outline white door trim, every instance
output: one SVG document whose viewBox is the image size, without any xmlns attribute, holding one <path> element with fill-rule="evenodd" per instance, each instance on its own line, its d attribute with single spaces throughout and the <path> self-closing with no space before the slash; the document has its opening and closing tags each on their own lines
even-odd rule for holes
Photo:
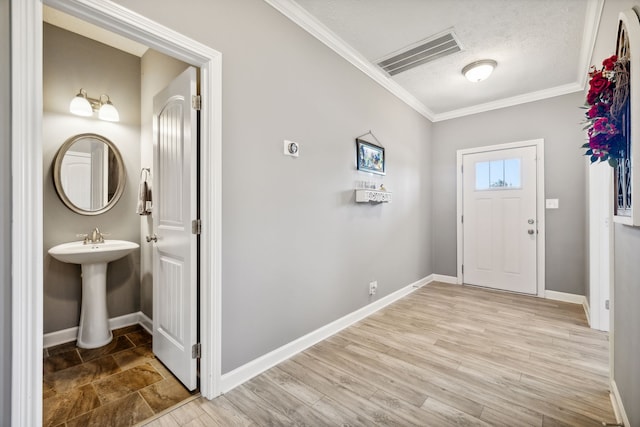
<svg viewBox="0 0 640 427">
<path fill-rule="evenodd" d="M 538 226 L 537 269 L 536 273 L 537 277 L 537 297 L 544 297 L 545 292 L 545 217 L 544 164 L 544 139 L 531 140 L 473 148 L 457 150 L 456 172 L 457 180 L 457 200 L 456 204 L 457 242 L 457 283 L 462 285 L 463 281 L 462 265 L 463 257 L 463 229 L 462 222 L 463 206 L 462 165 L 463 155 L 470 154 L 531 146 L 535 146 L 537 150 L 536 175 L 537 175 L 537 194 L 536 198 Z"/>
<path fill-rule="evenodd" d="M 42 152 L 42 1 L 11 0 L 12 129 L 12 219 L 12 235 L 12 426 L 38 425 L 42 422 L 43 270 L 42 208 L 43 186 Z M 202 226 L 200 264 L 201 284 L 201 394 L 210 399 L 220 394 L 221 360 L 221 125 L 221 53 L 107 0 L 42 0 L 48 5 L 141 43 L 161 52 L 200 68 L 202 103 L 201 126 L 201 159 L 209 166 L 201 169 L 201 212 Z"/>
<path fill-rule="evenodd" d="M 602 315 L 611 316 L 611 304 L 610 295 L 613 282 L 612 276 L 614 263 L 613 252 L 613 229 L 615 225 L 613 218 L 613 187 L 614 183 L 613 176 L 613 169 L 606 165 L 588 165 L 589 179 L 588 183 L 589 199 L 589 261 L 590 268 L 589 273 L 590 277 L 589 284 L 590 288 L 589 297 L 589 323 L 592 328 L 600 330 L 609 330 L 602 327 L 611 324 L 611 319 L 604 319 Z M 603 238 L 607 239 L 609 251 L 607 255 L 608 271 L 602 271 L 604 263 L 601 255 L 602 243 Z M 608 277 L 609 283 L 609 294 L 606 294 L 602 280 L 603 277 Z M 604 314 L 603 309 L 606 299 L 610 299 L 610 310 Z M 603 227 L 606 227 L 607 237 L 603 236 Z M 606 206 L 608 211 L 604 212 L 603 206 Z"/>
</svg>

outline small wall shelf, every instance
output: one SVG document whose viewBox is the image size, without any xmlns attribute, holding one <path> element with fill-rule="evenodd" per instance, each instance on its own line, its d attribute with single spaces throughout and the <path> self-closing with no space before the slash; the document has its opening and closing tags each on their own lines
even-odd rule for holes
<svg viewBox="0 0 640 427">
<path fill-rule="evenodd" d="M 390 203 L 392 200 L 392 192 L 383 191 L 368 189 L 355 189 L 356 197 L 356 202 L 361 203 L 373 202 L 374 203 L 384 203 L 382 202 Z"/>
</svg>

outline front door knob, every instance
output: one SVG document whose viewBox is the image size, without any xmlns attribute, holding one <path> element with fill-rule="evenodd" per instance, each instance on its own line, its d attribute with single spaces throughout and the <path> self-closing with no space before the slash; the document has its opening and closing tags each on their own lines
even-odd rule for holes
<svg viewBox="0 0 640 427">
<path fill-rule="evenodd" d="M 533 229 L 528 229 L 528 233 L 529 235 L 533 235 L 535 232 L 535 230 Z"/>
<path fill-rule="evenodd" d="M 146 241 L 149 242 L 157 242 L 157 236 L 155 233 L 151 236 L 146 236 Z"/>
</svg>

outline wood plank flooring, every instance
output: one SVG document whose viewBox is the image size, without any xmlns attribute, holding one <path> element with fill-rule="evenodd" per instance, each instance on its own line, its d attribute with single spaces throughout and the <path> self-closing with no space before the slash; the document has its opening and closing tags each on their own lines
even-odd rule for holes
<svg viewBox="0 0 640 427">
<path fill-rule="evenodd" d="M 148 423 L 149 427 L 302 425 L 313 426 L 365 426 L 378 425 L 401 426 L 600 426 L 602 421 L 615 421 L 608 393 L 608 334 L 589 329 L 582 306 L 465 286 L 432 283 L 347 329 L 297 355 L 213 401 L 200 398 Z"/>
</svg>

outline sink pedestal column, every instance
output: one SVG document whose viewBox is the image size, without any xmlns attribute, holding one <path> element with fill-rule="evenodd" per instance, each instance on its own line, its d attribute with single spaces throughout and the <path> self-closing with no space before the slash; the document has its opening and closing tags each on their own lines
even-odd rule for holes
<svg viewBox="0 0 640 427">
<path fill-rule="evenodd" d="M 81 348 L 97 348 L 105 345 L 112 341 L 112 333 L 109 327 L 107 307 L 106 288 L 106 278 L 107 262 L 102 263 L 82 264 L 82 297 L 81 314 L 77 342 L 77 346 Z"/>
</svg>

